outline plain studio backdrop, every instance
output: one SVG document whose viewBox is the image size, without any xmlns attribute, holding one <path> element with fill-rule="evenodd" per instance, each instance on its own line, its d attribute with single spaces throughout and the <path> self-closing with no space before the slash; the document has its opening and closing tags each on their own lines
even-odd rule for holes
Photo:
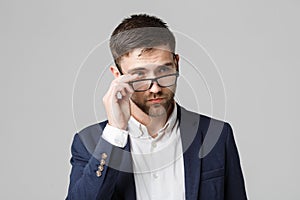
<svg viewBox="0 0 300 200">
<path fill-rule="evenodd" d="M 180 63 L 182 71 L 178 88 L 177 100 L 185 107 L 230 122 L 233 128 L 241 159 L 249 199 L 264 200 L 300 199 L 299 186 L 300 173 L 299 150 L 299 87 L 300 5 L 297 0 L 211 1 L 88 1 L 0 0 L 1 35 L 0 40 L 1 69 L 0 73 L 1 101 L 0 151 L 1 155 L 0 186 L 0 199 L 62 199 L 66 196 L 70 170 L 70 147 L 73 136 L 77 131 L 88 125 L 104 119 L 105 115 L 102 105 L 102 97 L 112 77 L 106 69 L 112 61 L 106 41 L 115 27 L 123 18 L 135 13 L 147 13 L 156 15 L 166 21 L 178 37 L 178 51 L 182 56 Z"/>
</svg>

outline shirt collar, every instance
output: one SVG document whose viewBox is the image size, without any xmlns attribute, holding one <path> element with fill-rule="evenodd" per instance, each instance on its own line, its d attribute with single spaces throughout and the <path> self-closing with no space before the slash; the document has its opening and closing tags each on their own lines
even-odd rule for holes
<svg viewBox="0 0 300 200">
<path fill-rule="evenodd" d="M 129 120 L 128 125 L 129 135 L 136 138 L 151 138 L 151 137 L 148 133 L 146 126 L 137 121 L 132 115 Z M 177 119 L 177 105 L 174 101 L 174 107 L 172 112 L 163 128 L 161 128 L 158 132 L 158 138 L 164 133 L 171 133 L 172 130 L 176 123 Z"/>
</svg>

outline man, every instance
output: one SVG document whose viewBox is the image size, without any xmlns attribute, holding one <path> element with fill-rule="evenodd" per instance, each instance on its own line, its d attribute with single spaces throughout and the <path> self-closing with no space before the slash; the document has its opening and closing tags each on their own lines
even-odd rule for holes
<svg viewBox="0 0 300 200">
<path fill-rule="evenodd" d="M 155 17 L 146 15 L 133 15 L 121 22 L 114 31 L 110 40 L 110 47 L 115 63 L 110 69 L 115 78 L 112 82 L 103 100 L 108 120 L 88 127 L 76 134 L 72 146 L 72 156 L 71 160 L 72 168 L 67 199 L 78 200 L 108 199 L 143 200 L 151 199 L 222 200 L 242 200 L 247 199 L 238 153 L 230 124 L 201 115 L 186 110 L 174 101 L 177 79 L 179 75 L 179 55 L 175 53 L 175 37 L 163 21 Z"/>
</svg>

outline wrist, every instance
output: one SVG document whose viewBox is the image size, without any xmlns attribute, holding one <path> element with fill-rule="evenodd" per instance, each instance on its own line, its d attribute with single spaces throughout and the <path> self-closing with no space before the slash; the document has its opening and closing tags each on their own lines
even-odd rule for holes
<svg viewBox="0 0 300 200">
<path fill-rule="evenodd" d="M 108 125 L 110 125 L 112 127 L 119 129 L 123 131 L 127 131 L 127 126 L 128 128 L 127 124 L 125 125 L 123 125 L 119 123 L 113 123 L 109 121 L 108 120 Z"/>
</svg>

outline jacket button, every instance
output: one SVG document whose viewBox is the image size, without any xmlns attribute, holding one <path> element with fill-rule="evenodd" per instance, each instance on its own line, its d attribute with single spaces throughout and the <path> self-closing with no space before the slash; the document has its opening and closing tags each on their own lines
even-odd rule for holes
<svg viewBox="0 0 300 200">
<path fill-rule="evenodd" d="M 97 177 L 100 177 L 102 175 L 101 171 L 97 170 L 96 173 Z"/>
<path fill-rule="evenodd" d="M 106 153 L 102 153 L 101 157 L 103 158 L 101 159 L 106 159 L 107 158 L 107 154 Z"/>
<path fill-rule="evenodd" d="M 98 170 L 99 168 L 100 172 L 102 172 L 104 168 L 102 165 L 99 165 Z"/>
<path fill-rule="evenodd" d="M 101 159 L 100 164 L 101 165 L 103 166 L 105 164 L 105 160 L 103 159 Z"/>
</svg>

